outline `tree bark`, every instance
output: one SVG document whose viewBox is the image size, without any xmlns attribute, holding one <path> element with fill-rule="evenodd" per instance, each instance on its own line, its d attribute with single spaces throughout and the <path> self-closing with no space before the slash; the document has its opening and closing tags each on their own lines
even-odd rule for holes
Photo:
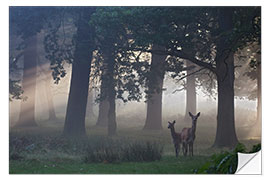
<svg viewBox="0 0 270 180">
<path fill-rule="evenodd" d="M 255 132 L 261 132 L 256 134 L 259 134 L 261 137 L 262 121 L 262 107 L 261 90 L 261 55 L 259 55 L 258 60 L 259 58 L 257 66 L 257 120 L 255 124 L 255 127 L 257 131 Z"/>
<path fill-rule="evenodd" d="M 23 95 L 24 96 L 28 98 L 26 100 L 21 102 L 21 107 L 20 112 L 19 119 L 15 126 L 21 127 L 24 126 L 37 126 L 35 119 L 35 103 L 36 87 L 37 55 L 37 35 L 34 35 L 25 40 L 26 46 L 24 50 L 24 66 L 23 73 L 22 88 L 24 92 Z"/>
<path fill-rule="evenodd" d="M 115 86 L 114 71 L 115 61 L 113 58 L 113 50 L 110 49 L 110 47 L 106 47 L 108 48 L 104 48 L 102 55 L 103 55 L 104 61 L 104 66 L 103 64 L 104 70 L 102 76 L 102 89 L 101 100 L 104 100 L 108 102 L 108 111 L 103 114 L 107 116 L 108 134 L 108 136 L 111 136 L 116 135 L 117 126 L 116 119 L 116 115 L 115 110 L 116 112 L 115 103 L 115 97 L 116 95 Z M 104 122 L 106 119 L 106 117 L 104 117 Z"/>
<path fill-rule="evenodd" d="M 115 97 L 116 93 L 114 87 L 115 89 L 114 83 L 110 83 L 109 87 L 109 91 L 110 90 L 108 99 L 109 103 L 108 120 L 108 134 L 109 136 L 116 135 L 117 124 L 116 121 L 116 115 L 115 110 L 116 112 L 115 103 Z"/>
<path fill-rule="evenodd" d="M 163 81 L 165 72 L 163 66 L 167 55 L 163 55 L 152 53 L 152 59 L 150 72 L 150 76 L 148 80 L 149 85 L 148 83 L 147 106 L 147 110 L 146 121 L 143 129 L 146 130 L 158 130 L 162 129 L 162 95 Z M 163 50 L 163 48 L 157 45 L 153 45 L 153 51 L 156 51 Z"/>
<path fill-rule="evenodd" d="M 216 70 L 218 89 L 218 102 L 217 123 L 217 127 L 215 141 L 213 146 L 218 147 L 234 147 L 238 142 L 238 141 L 235 129 L 234 99 L 234 53 L 232 49 L 232 42 L 228 38 L 224 35 L 219 37 L 220 38 L 217 44 L 216 65 Z M 232 32 L 233 26 L 233 8 L 229 7 L 221 7 L 219 13 L 219 27 L 222 32 L 228 34 Z"/>
<path fill-rule="evenodd" d="M 96 126 L 107 127 L 108 125 L 108 116 L 110 104 L 107 98 L 106 97 L 102 97 L 102 99 L 100 101 L 99 106 L 99 110 L 98 119 L 96 125 Z M 102 95 L 106 92 L 103 91 L 106 91 L 106 86 L 104 81 L 101 81 L 101 93 Z M 104 79 L 103 77 L 102 79 Z"/>
<path fill-rule="evenodd" d="M 88 91 L 88 95 L 87 106 L 86 116 L 90 121 L 90 119 L 94 119 L 95 117 L 93 107 L 94 106 L 93 99 L 93 92 L 91 89 Z"/>
<path fill-rule="evenodd" d="M 195 79 L 195 75 L 188 75 L 190 74 L 195 71 L 193 70 L 195 69 L 190 69 L 192 70 L 187 70 L 186 85 L 186 111 L 184 120 L 187 122 L 189 122 L 191 120 L 189 114 L 190 111 L 192 114 L 196 114 L 196 104 L 197 106 L 196 97 L 196 88 Z M 193 65 L 191 62 L 187 61 L 186 60 L 186 65 L 187 67 Z"/>
<path fill-rule="evenodd" d="M 93 45 L 94 41 L 93 40 L 93 31 L 88 22 L 90 18 L 91 10 L 88 8 L 82 8 L 78 22 L 77 36 L 76 41 L 76 45 L 74 55 L 74 60 L 72 66 L 72 71 L 70 87 L 65 121 L 63 135 L 71 137 L 82 136 L 86 136 L 85 125 L 85 117 L 87 101 L 89 85 L 89 81 L 90 67 L 92 59 Z"/>
<path fill-rule="evenodd" d="M 218 98 L 218 108 L 217 123 L 217 127 L 215 141 L 213 146 L 218 147 L 234 147 L 238 142 L 238 141 L 235 130 L 234 104 L 234 55 L 235 54 L 231 53 L 230 54 L 227 58 L 217 60 L 217 68 Z"/>
<path fill-rule="evenodd" d="M 49 116 L 49 120 L 55 120 L 57 119 L 56 115 L 53 101 L 53 97 L 51 87 L 51 80 L 50 71 L 44 71 L 45 77 L 45 81 L 46 87 L 45 87 L 47 98 L 48 108 Z"/>
</svg>

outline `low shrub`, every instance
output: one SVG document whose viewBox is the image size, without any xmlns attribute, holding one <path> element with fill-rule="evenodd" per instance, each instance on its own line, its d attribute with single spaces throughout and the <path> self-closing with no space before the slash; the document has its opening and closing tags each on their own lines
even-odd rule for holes
<svg viewBox="0 0 270 180">
<path fill-rule="evenodd" d="M 111 141 L 109 142 L 104 142 L 94 146 L 92 145 L 88 147 L 87 152 L 85 159 L 85 163 L 100 162 L 109 163 L 118 162 L 133 161 L 131 162 L 150 161 L 161 160 L 163 150 L 163 146 L 153 142 L 138 142 L 126 143 L 118 141 Z"/>
<path fill-rule="evenodd" d="M 124 146 L 124 148 L 122 148 L 122 160 L 125 161 L 151 161 L 160 160 L 163 151 L 163 147 L 156 143 L 149 143 L 151 142 L 142 143 L 134 142 L 136 143 L 132 143 L 127 146 Z"/>
<path fill-rule="evenodd" d="M 244 153 L 251 153 L 258 152 L 261 148 L 261 144 L 254 145 L 251 151 L 247 152 L 246 147 L 242 144 L 238 144 L 235 149 L 231 152 L 226 151 L 222 153 L 216 154 L 214 154 L 211 158 L 211 160 L 207 162 L 200 168 L 195 170 L 195 173 L 204 174 L 233 174 L 236 172 L 238 163 L 238 157 L 237 153 L 239 152 Z"/>
</svg>

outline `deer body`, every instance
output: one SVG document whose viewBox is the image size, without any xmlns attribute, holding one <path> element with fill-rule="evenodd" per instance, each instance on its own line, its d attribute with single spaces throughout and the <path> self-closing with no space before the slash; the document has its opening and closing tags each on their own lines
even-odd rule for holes
<svg viewBox="0 0 270 180">
<path fill-rule="evenodd" d="M 182 132 L 181 133 L 181 139 L 183 152 L 184 156 L 186 156 L 188 151 L 191 156 L 193 156 L 193 145 L 195 138 L 196 126 L 197 122 L 197 118 L 200 116 L 200 112 L 196 115 L 195 116 L 193 115 L 189 112 L 189 114 L 192 119 L 192 127 L 190 128 L 183 128 Z"/>
<path fill-rule="evenodd" d="M 175 121 L 171 122 L 173 123 L 169 122 L 167 123 L 169 123 L 168 127 L 171 131 L 171 135 L 173 139 L 174 146 L 176 155 L 176 157 L 178 157 L 180 148 L 181 140 L 181 133 L 179 133 L 175 132 L 175 128 L 174 127 Z"/>
</svg>

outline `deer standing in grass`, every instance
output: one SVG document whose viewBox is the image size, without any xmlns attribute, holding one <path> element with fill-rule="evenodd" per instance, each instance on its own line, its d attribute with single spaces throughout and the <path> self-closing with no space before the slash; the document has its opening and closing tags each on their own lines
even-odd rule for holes
<svg viewBox="0 0 270 180">
<path fill-rule="evenodd" d="M 169 129 L 171 130 L 171 136 L 172 136 L 175 149 L 176 156 L 177 158 L 179 153 L 181 141 L 181 133 L 176 133 L 175 130 L 174 126 L 175 122 L 174 120 L 171 124 L 171 122 L 167 122 L 169 123 L 168 128 Z"/>
<path fill-rule="evenodd" d="M 189 114 L 192 120 L 192 127 L 190 128 L 183 128 L 182 133 L 181 131 L 181 136 L 182 148 L 184 156 L 186 156 L 188 151 L 189 151 L 189 155 L 193 156 L 193 145 L 195 138 L 196 126 L 198 117 L 200 116 L 200 112 L 196 115 L 195 116 L 191 113 L 189 111 Z"/>
</svg>

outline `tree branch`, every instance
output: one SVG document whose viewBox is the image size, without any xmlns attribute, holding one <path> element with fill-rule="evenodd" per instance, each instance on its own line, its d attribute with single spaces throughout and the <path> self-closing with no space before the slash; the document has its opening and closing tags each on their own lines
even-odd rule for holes
<svg viewBox="0 0 270 180">
<path fill-rule="evenodd" d="M 193 63 L 204 68 L 208 69 L 214 73 L 218 73 L 216 71 L 216 68 L 211 65 L 213 64 L 205 62 L 198 60 L 195 58 L 181 51 L 182 52 L 176 51 L 172 51 L 174 52 L 168 52 L 168 54 L 174 56 L 178 57 L 182 59 L 184 59 Z"/>
<path fill-rule="evenodd" d="M 214 73 L 217 74 L 217 71 L 215 67 L 210 63 L 205 62 L 198 60 L 194 57 L 193 57 L 182 51 L 181 52 L 176 50 L 177 51 L 166 51 L 158 50 L 146 49 L 140 48 L 136 48 L 131 50 L 153 53 L 161 55 L 169 55 L 174 56 L 179 58 L 184 59 L 193 63 L 204 68 L 208 69 Z"/>
<path fill-rule="evenodd" d="M 185 76 L 184 76 L 177 80 L 177 82 L 178 82 L 183 79 L 189 76 L 201 71 L 205 69 L 207 69 L 203 67 L 203 68 L 200 69 L 189 74 Z"/>
<path fill-rule="evenodd" d="M 186 87 L 182 87 L 184 88 L 174 90 L 172 93 L 173 94 L 179 91 L 182 91 L 186 89 Z"/>
</svg>

